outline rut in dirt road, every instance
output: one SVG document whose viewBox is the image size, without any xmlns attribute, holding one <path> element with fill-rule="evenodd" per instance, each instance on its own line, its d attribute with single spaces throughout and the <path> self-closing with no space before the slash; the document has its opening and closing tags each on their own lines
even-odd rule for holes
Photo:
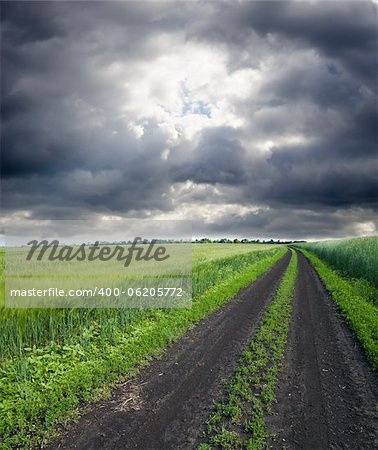
<svg viewBox="0 0 378 450">
<path fill-rule="evenodd" d="M 103 449 L 174 450 L 194 448 L 195 444 L 201 437 L 206 420 L 215 400 L 220 399 L 224 381 L 233 374 L 240 353 L 250 340 L 262 315 L 274 294 L 290 260 L 289 250 L 272 268 L 253 283 L 239 292 L 236 297 L 208 316 L 167 350 L 161 360 L 155 360 L 133 380 L 114 393 L 113 400 L 100 403 L 90 412 L 84 415 L 70 431 L 48 448 L 52 449 Z"/>
<path fill-rule="evenodd" d="M 285 360 L 285 368 L 280 378 L 275 411 L 276 415 L 268 419 L 269 429 L 277 436 L 272 443 L 273 449 L 323 450 L 332 449 L 369 450 L 378 448 L 377 431 L 377 415 L 375 410 L 378 399 L 378 376 L 371 369 L 360 347 L 356 342 L 351 332 L 337 312 L 316 274 L 302 254 L 298 254 L 298 275 L 294 300 L 294 309 Z"/>
</svg>

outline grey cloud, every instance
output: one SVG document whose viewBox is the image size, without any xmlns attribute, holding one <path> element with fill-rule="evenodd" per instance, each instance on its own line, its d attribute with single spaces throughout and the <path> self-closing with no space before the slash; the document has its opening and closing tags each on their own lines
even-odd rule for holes
<svg viewBox="0 0 378 450">
<path fill-rule="evenodd" d="M 281 233 L 288 237 L 327 236 L 339 229 L 341 235 L 353 234 L 358 218 L 371 221 L 377 204 L 377 36 L 375 6 L 369 2 L 242 2 L 178 2 L 17 2 L 2 2 L 2 71 L 1 90 L 3 205 L 5 212 L 31 210 L 34 217 L 90 216 L 94 214 L 144 215 L 149 211 L 169 212 L 177 205 L 169 194 L 171 186 L 189 180 L 207 188 L 186 195 L 185 200 L 194 204 L 227 202 L 244 206 L 262 204 L 261 212 L 206 227 L 197 222 L 198 229 L 220 232 L 234 226 L 244 231 L 262 229 L 278 238 Z M 140 75 L 132 71 L 133 63 L 143 61 L 154 70 L 154 61 L 177 42 L 209 45 L 226 53 L 230 73 L 241 68 L 260 69 L 268 58 L 281 62 L 277 70 L 265 74 L 260 87 L 248 98 L 235 99 L 232 106 L 244 120 L 244 125 L 236 128 L 222 126 L 205 128 L 190 142 L 171 143 L 155 118 L 143 117 L 144 134 L 138 138 L 125 124 L 116 112 L 129 98 L 119 98 L 119 87 L 105 74 L 110 64 L 119 61 L 128 62 L 131 68 L 119 83 Z M 304 135 L 305 142 L 300 144 L 275 144 L 265 153 L 258 150 L 259 142 Z M 352 218 L 350 228 L 342 222 L 341 209 Z M 160 157 L 167 148 L 171 150 L 169 159 Z M 215 196 L 213 186 L 220 192 Z"/>
<path fill-rule="evenodd" d="M 298 2 L 256 2 L 248 4 L 242 16 L 242 20 L 245 25 L 250 25 L 257 31 L 261 33 L 281 33 L 290 38 L 306 41 L 327 56 L 334 57 L 344 63 L 348 69 L 373 82 L 377 74 L 377 63 L 376 54 L 378 37 L 376 23 L 377 6 L 369 1 L 358 1 L 356 2 L 320 2 L 314 3 Z"/>
<path fill-rule="evenodd" d="M 244 45 L 244 53 L 249 51 L 252 56 L 260 55 L 253 46 L 257 44 L 254 38 L 256 34 L 264 37 L 271 36 L 280 36 L 275 44 L 278 48 L 288 44 L 292 48 L 304 46 L 312 48 L 326 56 L 333 58 L 345 65 L 347 69 L 361 77 L 374 86 L 377 73 L 377 45 L 378 33 L 376 23 L 377 5 L 368 0 L 343 2 L 337 1 L 325 1 L 305 2 L 272 0 L 267 2 L 263 1 L 244 2 L 238 7 L 230 1 L 214 7 L 213 16 L 198 23 L 190 34 L 196 38 L 224 43 L 237 49 Z M 250 65 L 256 62 L 247 60 Z"/>
<path fill-rule="evenodd" d="M 331 237 L 340 238 L 349 237 L 363 232 L 376 224 L 376 212 L 369 210 L 356 208 L 346 211 L 342 209 L 335 209 L 331 211 L 316 211 L 282 207 L 267 210 L 263 209 L 235 218 L 226 215 L 211 223 L 195 222 L 195 227 L 198 237 L 209 235 L 219 238 L 224 237 L 236 237 L 241 238 L 294 240 L 295 239 L 323 239 Z"/>
<path fill-rule="evenodd" d="M 59 17 L 56 13 L 56 7 L 46 2 L 10 1 L 3 1 L 1 5 L 2 17 L 2 25 L 4 28 L 4 35 L 6 44 L 10 40 L 18 45 L 26 42 L 45 41 L 56 37 L 65 35 L 64 27 L 60 25 Z"/>
<path fill-rule="evenodd" d="M 279 172 L 272 175 L 270 185 L 264 192 L 260 192 L 261 198 L 273 205 L 275 203 L 293 205 L 302 205 L 302 207 L 323 207 L 327 206 L 348 207 L 352 205 L 359 206 L 369 206 L 374 208 L 377 204 L 378 197 L 377 193 L 378 181 L 373 161 L 364 161 L 349 167 L 340 162 L 330 163 L 330 162 L 314 165 L 310 161 L 300 164 L 285 160 L 284 155 L 280 155 L 280 164 L 275 157 L 272 162 L 279 168 Z"/>
<path fill-rule="evenodd" d="M 190 180 L 199 183 L 203 183 L 233 185 L 243 184 L 247 176 L 245 164 L 246 160 L 246 154 L 245 150 L 235 135 L 234 130 L 220 127 L 215 129 L 208 129 L 203 132 L 196 148 L 190 152 L 185 160 L 180 162 L 180 166 L 172 170 L 175 181 L 181 181 Z"/>
</svg>

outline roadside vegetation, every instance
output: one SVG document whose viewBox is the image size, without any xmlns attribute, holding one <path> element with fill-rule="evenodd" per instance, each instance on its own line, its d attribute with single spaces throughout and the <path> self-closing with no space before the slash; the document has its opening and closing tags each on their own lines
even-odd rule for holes
<svg viewBox="0 0 378 450">
<path fill-rule="evenodd" d="M 269 245 L 271 244 L 263 244 L 225 243 L 219 244 L 209 243 L 203 243 L 199 244 L 193 244 L 193 262 L 196 266 L 198 263 L 208 261 L 212 259 L 218 259 L 223 258 L 249 253 L 252 251 L 267 251 L 267 249 L 278 248 L 283 246 L 279 244 Z"/>
<path fill-rule="evenodd" d="M 335 303 L 364 349 L 368 358 L 375 369 L 378 370 L 378 316 L 377 297 L 373 296 L 377 294 L 377 289 L 365 280 L 354 280 L 341 275 L 335 271 L 310 251 L 301 249 L 302 253 L 306 256 L 316 271 Z M 374 253 L 374 247 L 369 247 L 373 250 L 372 254 L 366 253 L 367 260 L 375 261 L 378 266 L 378 254 Z M 350 261 L 347 257 L 348 267 L 353 267 Z"/>
<path fill-rule="evenodd" d="M 311 252 L 330 266 L 340 272 L 340 274 L 353 279 L 364 279 L 374 287 L 378 289 L 378 237 L 364 237 L 362 238 L 348 239 L 301 244 L 294 247 L 302 248 Z"/>
<path fill-rule="evenodd" d="M 292 300 L 297 272 L 297 255 L 293 253 L 289 266 L 280 284 L 274 299 L 263 316 L 253 340 L 241 355 L 237 369 L 233 377 L 227 382 L 225 399 L 216 404 L 214 411 L 208 420 L 203 443 L 198 446 L 198 450 L 222 449 L 227 450 L 235 450 L 239 449 L 256 450 L 264 448 L 268 435 L 265 424 L 264 416 L 270 413 L 275 399 L 275 391 L 279 372 L 282 367 L 282 360 L 287 338 L 292 310 Z"/>
<path fill-rule="evenodd" d="M 131 376 L 152 357 L 158 355 L 167 345 L 234 295 L 237 291 L 269 269 L 287 250 L 278 246 L 272 248 L 266 247 L 261 251 L 251 251 L 244 254 L 218 258 L 196 257 L 194 249 L 193 286 L 193 306 L 187 309 L 155 310 L 76 309 L 72 310 L 37 309 L 33 310 L 0 309 L 0 449 L 23 448 L 44 444 L 46 437 L 51 436 L 59 425 L 78 415 L 78 407 L 84 403 L 106 395 L 110 386 Z"/>
</svg>

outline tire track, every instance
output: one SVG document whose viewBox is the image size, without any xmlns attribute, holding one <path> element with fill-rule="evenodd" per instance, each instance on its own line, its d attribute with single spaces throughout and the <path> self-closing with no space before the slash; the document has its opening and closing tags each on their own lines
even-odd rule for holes
<svg viewBox="0 0 378 450">
<path fill-rule="evenodd" d="M 253 283 L 239 292 L 236 297 L 208 316 L 167 350 L 161 359 L 153 361 L 144 371 L 113 394 L 113 399 L 97 404 L 93 410 L 83 416 L 68 433 L 64 435 L 48 448 L 53 449 L 108 449 L 168 450 L 191 449 L 202 434 L 206 419 L 214 401 L 221 397 L 223 382 L 234 372 L 239 354 L 251 339 L 257 324 L 273 296 L 290 260 L 289 251 L 272 268 Z"/>
<path fill-rule="evenodd" d="M 327 294 L 317 275 L 303 255 L 298 253 L 298 276 L 294 300 L 294 309 L 286 354 L 285 369 L 279 381 L 275 416 L 268 418 L 269 427 L 276 436 L 270 447 L 277 449 L 325 450 L 332 449 L 368 450 L 378 448 L 376 406 L 378 399 L 378 376 L 371 369 L 360 347 L 356 342 L 351 332 L 338 313 L 332 301 Z"/>
</svg>

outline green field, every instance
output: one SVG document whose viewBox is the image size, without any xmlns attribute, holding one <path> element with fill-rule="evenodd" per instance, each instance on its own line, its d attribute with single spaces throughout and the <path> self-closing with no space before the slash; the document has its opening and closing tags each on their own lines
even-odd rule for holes
<svg viewBox="0 0 378 450">
<path fill-rule="evenodd" d="M 378 237 L 365 237 L 352 239 L 327 241 L 305 244 L 301 244 L 298 248 L 304 248 L 317 256 L 335 269 L 352 278 L 358 278 L 365 279 L 374 286 L 378 287 Z"/>
<path fill-rule="evenodd" d="M 203 440 L 196 450 L 212 450 L 216 449 L 231 450 L 239 449 L 262 450 L 270 447 L 268 440 L 279 446 L 283 443 L 275 441 L 269 430 L 275 402 L 278 376 L 284 365 L 283 357 L 290 325 L 292 312 L 292 302 L 297 274 L 297 259 L 295 253 L 274 298 L 260 321 L 254 338 L 241 354 L 235 373 L 225 382 L 223 394 L 206 420 Z M 378 370 L 378 323 L 377 294 L 375 274 L 378 267 L 378 238 L 361 238 L 348 240 L 298 244 L 292 246 L 302 252 L 316 271 L 332 299 L 360 343 L 372 367 Z M 293 377 L 292 383 L 296 384 L 302 379 Z M 284 443 L 282 448 L 289 448 Z M 300 298 L 304 303 L 307 299 Z"/>
<path fill-rule="evenodd" d="M 361 297 L 370 302 L 378 306 L 378 237 L 365 237 L 352 239 L 318 242 L 295 245 L 296 248 L 310 252 L 311 255 L 318 258 L 331 269 L 348 283 L 356 296 Z"/>
<path fill-rule="evenodd" d="M 266 251 L 267 249 L 276 248 L 280 246 L 276 244 L 243 244 L 225 243 L 219 244 L 205 243 L 203 244 L 197 244 L 193 245 L 193 264 L 195 265 L 200 262 L 205 261 L 233 256 L 248 253 L 252 251 Z"/>
<path fill-rule="evenodd" d="M 1 308 L 0 313 L 0 325 L 2 332 L 0 336 L 0 357 L 18 355 L 23 352 L 23 348 L 40 347 L 53 341 L 62 344 L 74 337 L 82 335 L 83 328 L 99 327 L 104 336 L 111 335 L 116 327 L 122 328 L 143 316 L 145 312 L 139 309 L 59 309 L 38 309 L 26 310 Z M 278 246 L 246 244 L 198 244 L 192 246 L 193 260 L 192 278 L 193 282 L 192 291 L 193 298 L 197 297 L 219 281 L 231 276 L 236 272 L 241 270 L 246 266 L 280 250 Z M 76 281 L 63 276 L 62 285 Z M 75 267 L 73 267 L 68 275 L 75 276 Z M 54 270 L 54 277 L 59 276 L 60 270 Z M 92 265 L 88 263 L 87 268 L 88 274 Z M 1 258 L 1 263 L 4 268 L 4 258 Z M 4 294 L 0 304 L 4 304 Z"/>
<path fill-rule="evenodd" d="M 367 356 L 374 368 L 378 371 L 378 247 L 378 236 L 334 241 L 329 241 L 295 245 L 307 257 L 319 276 L 333 300 L 364 349 Z"/>
<path fill-rule="evenodd" d="M 42 438 L 55 429 L 56 423 L 75 415 L 78 405 L 82 402 L 92 401 L 105 393 L 110 384 L 131 375 L 137 367 L 147 363 L 147 358 L 157 354 L 170 342 L 182 334 L 194 323 L 200 320 L 212 310 L 218 307 L 245 285 L 268 269 L 286 250 L 277 246 L 234 245 L 214 244 L 210 246 L 199 244 L 193 246 L 193 306 L 188 309 L 40 309 L 0 309 L 0 356 L 2 377 L 0 383 L 0 434 L 3 444 L 2 448 L 26 447 L 40 443 Z"/>
<path fill-rule="evenodd" d="M 84 309 L 12 309 L 0 307 L 0 449 L 28 448 L 45 443 L 52 437 L 58 425 L 77 417 L 79 408 L 107 395 L 114 384 L 132 376 L 152 358 L 158 356 L 167 346 L 212 311 L 219 307 L 239 290 L 270 268 L 287 250 L 286 246 L 253 244 L 194 244 L 193 249 L 192 291 L 193 299 L 192 308 L 152 309 Z M 262 448 L 267 437 L 263 418 L 274 400 L 274 391 L 290 322 L 291 300 L 296 274 L 296 258 L 294 257 L 273 302 L 262 319 L 255 338 L 242 356 L 239 369 L 229 385 L 235 404 L 220 402 L 210 421 L 204 449 L 223 442 L 226 446 L 235 438 L 238 445 L 238 436 L 224 433 L 227 422 L 231 420 L 230 430 L 241 424 L 239 419 L 248 413 L 242 397 L 248 390 L 248 395 L 261 398 L 252 402 L 256 408 L 248 427 L 242 429 L 253 438 L 249 448 Z M 374 274 L 378 265 L 377 238 L 364 238 L 350 240 L 300 244 L 293 246 L 305 254 L 364 349 L 373 367 L 378 368 L 378 336 L 377 289 Z M 256 379 L 255 368 L 261 369 L 260 378 L 269 373 L 269 382 L 263 393 L 258 391 L 260 384 L 247 386 L 243 378 L 245 374 L 253 373 L 248 379 Z M 259 364 L 260 353 L 268 349 L 276 357 L 263 368 Z"/>
</svg>

